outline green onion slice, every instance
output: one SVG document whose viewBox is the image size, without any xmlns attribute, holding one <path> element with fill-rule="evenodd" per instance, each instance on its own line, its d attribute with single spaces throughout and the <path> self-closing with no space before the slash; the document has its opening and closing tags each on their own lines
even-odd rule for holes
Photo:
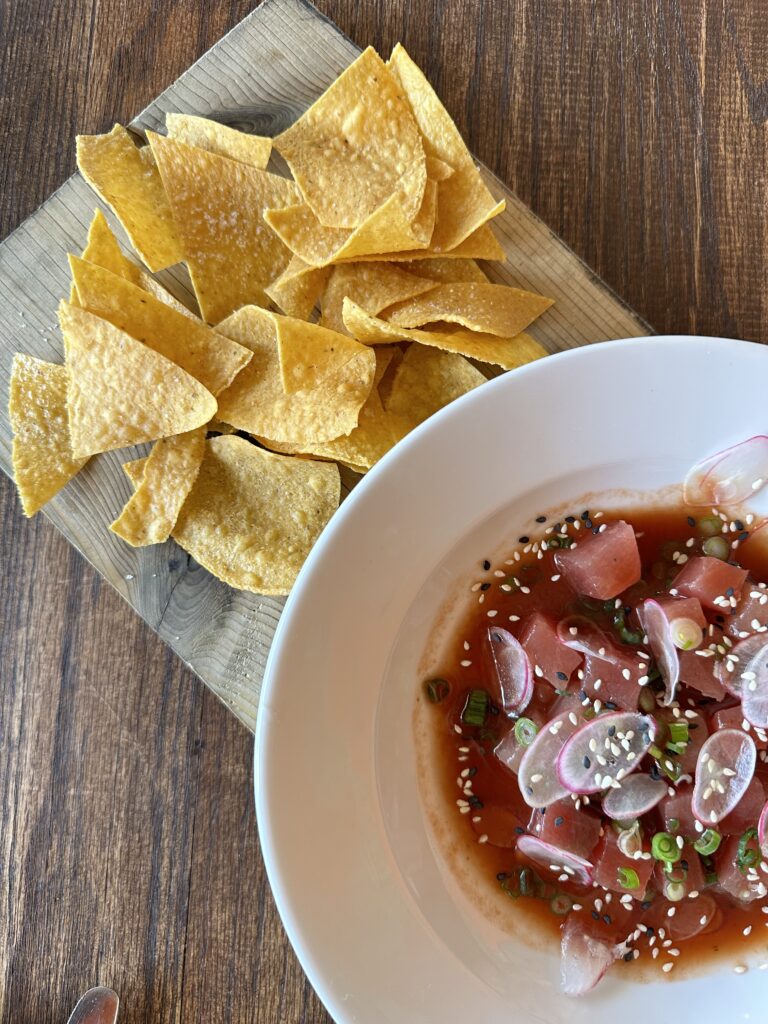
<svg viewBox="0 0 768 1024">
<path fill-rule="evenodd" d="M 727 560 L 729 556 L 730 552 L 728 541 L 721 535 L 709 537 L 703 544 L 701 549 L 705 555 L 723 560 Z"/>
<path fill-rule="evenodd" d="M 619 883 L 622 887 L 628 890 L 635 890 L 640 888 L 640 883 L 638 874 L 634 869 L 625 867 L 619 867 L 617 872 Z"/>
<path fill-rule="evenodd" d="M 573 909 L 573 902 L 570 897 L 563 893 L 559 893 L 550 900 L 550 909 L 558 916 L 565 916 Z"/>
<path fill-rule="evenodd" d="M 450 691 L 450 685 L 445 679 L 439 678 L 434 678 L 426 681 L 424 685 L 426 694 L 431 703 L 436 704 L 442 702 L 448 695 Z"/>
<path fill-rule="evenodd" d="M 530 745 L 537 734 L 539 728 L 530 718 L 522 717 L 516 721 L 514 728 L 515 738 L 520 745 L 526 747 Z"/>
<path fill-rule="evenodd" d="M 469 692 L 461 717 L 464 723 L 471 726 L 482 727 L 485 723 L 488 710 L 489 700 L 488 694 L 485 690 L 479 689 L 474 689 Z"/>
<path fill-rule="evenodd" d="M 694 849 L 702 855 L 707 856 L 715 853 L 721 844 L 721 836 L 715 829 L 707 828 L 694 843 Z"/>
<path fill-rule="evenodd" d="M 750 842 L 757 842 L 758 834 L 756 828 L 748 828 L 740 838 L 737 851 L 736 865 L 743 874 L 746 874 L 748 869 L 756 864 L 759 859 L 759 853 L 757 849 L 749 846 Z"/>
<path fill-rule="evenodd" d="M 670 864 L 676 863 L 680 858 L 681 852 L 674 837 L 669 832 L 658 832 L 653 836 L 651 844 L 651 850 L 653 857 L 657 860 Z"/>
</svg>

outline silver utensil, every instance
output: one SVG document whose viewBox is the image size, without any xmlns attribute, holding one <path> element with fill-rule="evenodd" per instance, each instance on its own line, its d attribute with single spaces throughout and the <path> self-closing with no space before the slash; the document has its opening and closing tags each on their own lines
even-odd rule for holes
<svg viewBox="0 0 768 1024">
<path fill-rule="evenodd" d="M 114 991 L 105 987 L 96 987 L 87 991 L 77 1003 L 68 1020 L 67 1024 L 115 1024 L 118 1015 L 119 1001 L 118 997 Z"/>
</svg>

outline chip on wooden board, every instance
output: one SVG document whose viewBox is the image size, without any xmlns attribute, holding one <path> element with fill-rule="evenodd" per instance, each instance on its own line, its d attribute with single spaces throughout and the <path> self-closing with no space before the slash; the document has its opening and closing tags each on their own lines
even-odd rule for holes
<svg viewBox="0 0 768 1024">
<path fill-rule="evenodd" d="M 385 64 L 372 47 L 368 47 L 294 124 L 275 139 L 275 146 L 287 162 L 306 201 L 320 223 L 328 227 L 352 229 L 359 226 L 390 197 L 398 195 L 406 221 L 412 221 L 420 208 L 427 178 L 425 154 L 420 132 L 400 88 Z"/>
<path fill-rule="evenodd" d="M 429 258 L 399 264 L 400 268 L 409 273 L 425 277 L 440 283 L 463 282 L 489 283 L 487 276 L 474 259 Z"/>
<path fill-rule="evenodd" d="M 266 294 L 286 315 L 308 320 L 326 285 L 332 268 L 315 268 L 305 263 L 298 256 L 293 256 L 286 270 L 265 288 Z"/>
<path fill-rule="evenodd" d="M 343 307 L 344 322 L 351 334 L 359 340 L 369 344 L 389 344 L 399 341 L 413 341 L 500 366 L 504 369 L 512 369 L 548 354 L 542 346 L 527 334 L 523 332 L 513 337 L 505 338 L 446 325 L 444 329 L 411 329 L 398 327 L 376 317 L 372 317 L 349 299 L 345 299 Z"/>
<path fill-rule="evenodd" d="M 341 334 L 323 327 L 293 318 L 276 316 L 275 321 L 282 382 L 286 394 L 315 389 L 326 379 L 341 374 L 349 361 L 356 357 L 368 362 L 372 381 L 375 370 L 375 356 L 367 347 L 346 334 Z"/>
<path fill-rule="evenodd" d="M 360 410 L 371 392 L 375 372 L 368 353 L 364 352 L 350 360 L 338 374 L 327 378 L 315 389 L 286 394 L 283 387 L 277 340 L 277 316 L 254 305 L 240 310 L 218 325 L 218 332 L 246 346 L 253 354 L 252 360 L 228 389 L 218 396 L 220 419 L 238 429 L 279 442 L 294 443 L 301 440 L 308 444 L 327 441 L 348 434 L 357 426 Z"/>
<path fill-rule="evenodd" d="M 470 330 L 505 337 L 512 337 L 520 333 L 553 304 L 553 300 L 531 292 L 498 284 L 469 282 L 443 283 L 427 293 L 389 307 L 380 314 L 382 318 L 398 327 L 413 328 L 436 322 L 456 323 Z"/>
<path fill-rule="evenodd" d="M 342 333 L 349 333 L 343 321 L 342 310 L 344 298 L 349 298 L 373 315 L 377 315 L 385 308 L 428 291 L 436 286 L 436 282 L 413 274 L 387 263 L 373 262 L 338 265 L 333 267 L 321 300 L 321 325 Z"/>
<path fill-rule="evenodd" d="M 110 529 L 128 543 L 135 547 L 164 542 L 169 538 L 185 500 L 194 483 L 204 454 L 206 430 L 202 426 L 192 431 L 158 440 L 143 465 L 141 478 L 135 491 L 118 518 L 111 524 Z"/>
<path fill-rule="evenodd" d="M 288 265 L 291 253 L 264 221 L 262 213 L 265 208 L 279 208 L 299 202 L 299 195 L 295 184 L 287 179 L 148 131 L 148 137 L 159 168 L 203 319 L 213 325 L 247 303 L 266 304 L 267 298 L 264 290 Z"/>
<path fill-rule="evenodd" d="M 270 138 L 245 133 L 209 119 L 194 115 L 168 112 L 166 116 L 166 126 L 168 136 L 186 144 L 262 169 L 266 168 L 270 158 L 272 143 Z"/>
<path fill-rule="evenodd" d="M 13 433 L 12 462 L 15 481 L 25 516 L 31 517 L 49 500 L 82 468 L 89 456 L 74 458 L 72 454 L 67 409 L 68 373 L 64 366 L 45 362 L 31 356 L 17 353 L 13 360 L 9 389 L 9 416 Z"/>
<path fill-rule="evenodd" d="M 292 458 L 265 451 L 241 437 L 232 435 L 212 438 L 205 442 L 205 452 L 197 478 L 182 508 L 173 531 L 173 537 L 196 561 L 224 582 L 236 588 L 263 594 L 282 595 L 289 592 L 301 567 L 320 533 L 338 506 L 340 498 L 340 481 L 338 467 L 332 463 Z"/>
<path fill-rule="evenodd" d="M 146 147 L 139 149 L 126 129 L 116 123 L 111 132 L 101 135 L 81 135 L 77 137 L 77 165 L 85 179 L 111 208 L 120 221 L 136 251 L 150 270 L 155 272 L 179 262 L 182 258 L 182 249 L 161 179 L 151 153 Z"/>
<path fill-rule="evenodd" d="M 486 382 L 487 378 L 463 356 L 418 344 L 410 344 L 394 373 L 385 405 L 386 410 L 394 416 L 398 417 L 405 430 L 411 430 L 455 399 Z"/>
<path fill-rule="evenodd" d="M 167 358 L 110 323 L 87 311 L 62 302 L 59 308 L 59 321 L 64 338 L 66 365 L 69 377 L 67 405 L 73 458 L 80 459 L 98 453 L 189 431 L 208 423 L 216 413 L 216 399 L 201 383 Z"/>
<path fill-rule="evenodd" d="M 493 261 L 505 260 L 505 253 L 489 224 L 484 224 L 450 251 L 436 251 L 431 245 L 427 248 L 356 256 L 351 259 L 338 259 L 337 262 L 369 261 L 373 260 L 391 262 L 410 262 L 424 259 L 429 260 L 436 258 L 449 259 L 479 259 Z"/>
<path fill-rule="evenodd" d="M 219 335 L 199 320 L 182 314 L 130 282 L 78 257 L 70 256 L 70 265 L 81 304 L 85 309 L 110 322 L 175 363 L 198 380 L 214 395 L 226 388 L 252 357 L 247 349 Z"/>
</svg>

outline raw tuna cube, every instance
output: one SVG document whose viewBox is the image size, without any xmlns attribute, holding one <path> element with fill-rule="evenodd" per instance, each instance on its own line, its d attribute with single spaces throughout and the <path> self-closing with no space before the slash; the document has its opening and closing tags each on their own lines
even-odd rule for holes
<svg viewBox="0 0 768 1024">
<path fill-rule="evenodd" d="M 703 607 L 713 612 L 723 612 L 723 602 L 728 605 L 731 595 L 738 600 L 747 576 L 747 571 L 716 558 L 707 556 L 697 556 L 689 560 L 675 578 L 672 586 L 681 596 L 697 598 Z"/>
<path fill-rule="evenodd" d="M 753 581 L 747 580 L 737 605 L 728 619 L 726 627 L 729 634 L 733 637 L 744 639 L 743 634 L 751 634 L 764 627 L 768 627 L 768 591 L 761 586 L 756 585 Z"/>
<path fill-rule="evenodd" d="M 762 782 L 755 776 L 750 782 L 748 787 L 738 804 L 726 817 L 722 819 L 717 828 L 722 835 L 735 835 L 740 836 L 749 828 L 756 826 L 765 802 L 765 789 Z"/>
<path fill-rule="evenodd" d="M 618 663 L 594 656 L 586 656 L 583 670 L 584 676 L 581 684 L 586 693 L 593 699 L 599 698 L 603 703 L 614 703 L 618 709 L 632 711 L 637 710 L 641 688 L 638 683 L 638 678 L 645 673 L 638 669 L 639 659 L 628 652 Z M 629 672 L 630 678 L 625 678 L 625 672 Z"/>
<path fill-rule="evenodd" d="M 643 899 L 655 864 L 653 859 L 636 859 L 624 855 L 618 847 L 618 835 L 612 827 L 607 827 L 595 854 L 593 877 L 596 882 L 605 889 L 623 894 L 628 893 L 635 899 Z M 623 885 L 619 872 L 621 868 L 633 870 L 637 875 L 639 883 L 638 888 L 630 889 Z M 646 847 L 648 843 L 644 843 L 644 853 Z"/>
<path fill-rule="evenodd" d="M 768 750 L 768 738 L 763 730 L 758 730 L 750 726 L 749 730 L 744 729 L 745 720 L 741 706 L 737 705 L 730 708 L 717 710 L 710 718 L 710 728 L 712 732 L 721 729 L 741 729 L 749 732 L 759 750 Z"/>
<path fill-rule="evenodd" d="M 714 636 L 705 641 L 699 649 L 695 650 L 678 652 L 680 668 L 680 680 L 684 683 L 699 691 L 702 695 L 718 701 L 724 699 L 726 692 L 717 674 L 718 661 L 716 657 L 706 655 L 699 652 L 707 650 L 707 644 L 713 640 L 717 642 L 719 638 Z"/>
<path fill-rule="evenodd" d="M 544 811 L 534 810 L 529 825 L 529 831 L 545 842 L 583 858 L 589 860 L 600 838 L 601 825 L 600 819 L 587 810 L 577 810 L 572 799 L 565 799 L 552 804 Z"/>
<path fill-rule="evenodd" d="M 766 894 L 766 882 L 768 878 L 758 867 L 756 872 L 743 873 L 737 863 L 738 850 L 740 837 L 732 836 L 723 842 L 715 857 L 719 888 L 741 903 L 748 903 Z"/>
<path fill-rule="evenodd" d="M 666 796 L 659 805 L 659 810 L 664 826 L 664 830 L 681 835 L 686 839 L 695 841 L 701 833 L 696 830 L 696 819 L 692 810 L 691 803 L 693 788 L 690 784 L 679 786 L 674 796 Z"/>
<path fill-rule="evenodd" d="M 572 674 L 581 664 L 581 655 L 576 651 L 572 650 L 559 641 L 555 620 L 540 612 L 533 612 L 524 622 L 519 639 L 534 669 L 536 678 L 543 678 L 553 686 L 559 689 L 565 689 Z M 536 670 L 537 666 L 541 671 L 541 677 Z"/>
<path fill-rule="evenodd" d="M 701 892 L 705 886 L 705 873 L 698 853 L 690 846 L 686 846 L 681 855 L 680 861 L 673 865 L 673 870 L 670 874 L 665 871 L 663 863 L 657 861 L 654 870 L 654 884 L 660 893 L 666 894 L 666 887 L 671 879 L 680 882 L 684 885 L 686 899 L 690 892 Z"/>
<path fill-rule="evenodd" d="M 598 600 L 610 600 L 641 579 L 641 565 L 638 547 L 632 526 L 623 521 L 617 521 L 606 525 L 603 532 L 580 539 L 576 548 L 557 551 L 554 563 L 575 592 Z"/>
<path fill-rule="evenodd" d="M 490 845 L 502 848 L 513 848 L 520 836 L 525 831 L 523 822 L 513 810 L 502 806 L 486 804 L 483 808 L 478 810 L 470 816 L 472 827 L 478 836 L 487 836 L 486 842 Z M 477 816 L 480 820 L 474 821 Z"/>
<path fill-rule="evenodd" d="M 678 618 L 690 618 L 704 630 L 708 624 L 699 600 L 693 597 L 660 596 L 655 599 L 664 612 L 670 623 Z"/>
</svg>

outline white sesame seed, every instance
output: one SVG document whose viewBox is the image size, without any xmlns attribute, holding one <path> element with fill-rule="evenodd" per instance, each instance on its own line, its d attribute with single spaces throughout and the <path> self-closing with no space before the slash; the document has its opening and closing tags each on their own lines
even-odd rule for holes
<svg viewBox="0 0 768 1024">
<path fill-rule="evenodd" d="M 461 667 L 462 667 L 466 668 L 471 666 L 473 661 L 469 660 L 462 660 L 460 663 Z"/>
<path fill-rule="evenodd" d="M 516 622 L 520 621 L 520 617 L 516 615 L 511 615 L 508 617 L 510 622 Z"/>
<path fill-rule="evenodd" d="M 742 933 L 745 937 L 750 935 L 753 926 L 749 925 L 748 926 L 744 928 Z"/>
<path fill-rule="evenodd" d="M 743 974 L 747 972 L 747 966 L 739 964 L 734 967 L 734 973 L 739 974 Z"/>
<path fill-rule="evenodd" d="M 669 973 L 673 968 L 674 967 L 674 963 L 672 962 L 668 962 L 663 965 L 662 969 L 665 973 Z"/>
<path fill-rule="evenodd" d="M 667 916 L 670 918 L 674 917 L 676 912 L 676 907 L 670 907 L 667 912 Z"/>
</svg>

